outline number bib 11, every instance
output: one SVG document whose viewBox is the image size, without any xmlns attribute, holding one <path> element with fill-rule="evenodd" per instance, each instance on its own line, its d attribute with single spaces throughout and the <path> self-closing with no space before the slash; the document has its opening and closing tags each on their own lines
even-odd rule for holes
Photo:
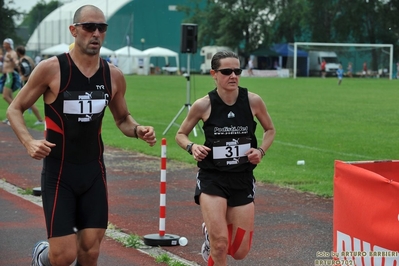
<svg viewBox="0 0 399 266">
<path fill-rule="evenodd" d="M 222 166 L 236 165 L 246 163 L 248 162 L 248 158 L 245 154 L 251 147 L 251 137 L 242 137 L 238 138 L 222 139 L 214 141 L 213 148 L 213 158 L 215 165 Z"/>
</svg>

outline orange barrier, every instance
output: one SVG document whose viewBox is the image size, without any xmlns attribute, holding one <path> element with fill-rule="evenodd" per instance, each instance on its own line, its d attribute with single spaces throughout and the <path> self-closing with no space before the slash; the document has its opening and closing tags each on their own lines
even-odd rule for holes
<svg viewBox="0 0 399 266">
<path fill-rule="evenodd" d="M 377 161 L 349 162 L 335 161 L 333 219 L 333 249 L 332 255 L 341 265 L 372 266 L 399 266 L 399 161 Z"/>
</svg>

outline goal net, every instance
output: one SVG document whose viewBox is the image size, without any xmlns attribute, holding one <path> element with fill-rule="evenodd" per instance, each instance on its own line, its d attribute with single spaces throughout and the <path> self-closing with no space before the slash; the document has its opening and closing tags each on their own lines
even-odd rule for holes
<svg viewBox="0 0 399 266">
<path fill-rule="evenodd" d="M 336 76 L 337 70 L 340 64 L 344 71 L 344 76 L 359 77 L 366 77 L 387 78 L 392 79 L 394 66 L 393 61 L 393 44 L 371 44 L 349 43 L 325 43 L 303 42 L 296 42 L 289 45 L 289 51 L 286 61 L 286 68 L 290 69 L 293 78 L 300 77 L 321 76 L 321 64 L 324 59 L 325 61 L 326 76 Z"/>
</svg>

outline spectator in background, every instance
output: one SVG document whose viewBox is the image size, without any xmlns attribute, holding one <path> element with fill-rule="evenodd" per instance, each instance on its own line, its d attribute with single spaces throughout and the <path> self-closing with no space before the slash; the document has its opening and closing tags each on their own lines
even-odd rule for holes
<svg viewBox="0 0 399 266">
<path fill-rule="evenodd" d="M 41 62 L 42 58 L 39 54 L 35 57 L 35 65 L 39 64 Z"/>
<path fill-rule="evenodd" d="M 280 68 L 279 64 L 277 60 L 274 61 L 274 66 L 272 67 L 276 70 L 279 70 Z"/>
<path fill-rule="evenodd" d="M 114 66 L 118 67 L 118 57 L 117 59 L 116 55 L 112 55 L 111 58 L 111 62 Z"/>
<path fill-rule="evenodd" d="M 351 62 L 349 62 L 347 68 L 347 76 L 349 77 L 353 77 L 353 73 L 352 75 L 353 71 L 353 67 Z"/>
<path fill-rule="evenodd" d="M 26 51 L 24 46 L 19 46 L 16 48 L 16 52 L 19 58 L 19 59 L 17 63 L 18 69 L 22 82 L 22 88 L 28 81 L 29 77 L 33 70 L 35 66 L 34 62 L 32 58 L 26 55 Z M 30 109 L 31 109 L 34 115 L 36 116 L 37 120 L 34 124 L 34 126 L 40 125 L 44 125 L 44 121 L 38 109 L 35 104 L 33 104 Z"/>
<path fill-rule="evenodd" d="M 367 66 L 367 62 L 364 62 L 363 64 L 363 68 L 362 75 L 363 77 L 367 77 L 368 73 L 367 74 L 368 69 Z"/>
<path fill-rule="evenodd" d="M 248 75 L 250 76 L 254 76 L 253 71 L 254 66 L 253 61 L 253 57 L 251 56 L 248 61 Z"/>
<path fill-rule="evenodd" d="M 4 73 L 2 72 L 3 64 L 4 55 L 3 57 L 3 51 L 4 50 L 0 49 L 0 74 Z"/>
<path fill-rule="evenodd" d="M 4 56 L 3 67 L 3 75 L 0 80 L 0 94 L 3 93 L 3 99 L 10 105 L 13 100 L 13 92 L 20 89 L 20 78 L 18 74 L 15 70 L 17 67 L 18 58 L 17 54 L 14 50 L 14 44 L 12 39 L 6 38 L 3 42 L 3 47 L 6 52 Z M 6 124 L 10 124 L 7 118 L 1 121 Z"/>
<path fill-rule="evenodd" d="M 326 63 L 325 59 L 323 59 L 320 66 L 321 70 L 321 77 L 324 78 L 326 77 Z"/>
<path fill-rule="evenodd" d="M 343 64 L 339 64 L 339 67 L 336 73 L 337 73 L 338 83 L 338 85 L 342 85 L 341 84 L 343 78 L 344 72 L 342 65 Z"/>
<path fill-rule="evenodd" d="M 397 70 L 396 79 L 399 79 L 399 62 L 396 63 Z"/>
</svg>

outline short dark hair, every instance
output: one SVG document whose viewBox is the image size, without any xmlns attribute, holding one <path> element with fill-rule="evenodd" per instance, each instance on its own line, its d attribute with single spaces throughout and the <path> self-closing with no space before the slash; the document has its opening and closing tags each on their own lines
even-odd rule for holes
<svg viewBox="0 0 399 266">
<path fill-rule="evenodd" d="M 239 59 L 238 55 L 235 53 L 231 51 L 224 50 L 224 51 L 217 52 L 212 58 L 211 63 L 211 67 L 213 70 L 217 70 L 220 66 L 220 60 L 226 58 L 235 58 Z"/>
<path fill-rule="evenodd" d="M 16 52 L 21 55 L 24 56 L 26 53 L 25 47 L 23 46 L 19 46 L 16 48 Z"/>
</svg>

